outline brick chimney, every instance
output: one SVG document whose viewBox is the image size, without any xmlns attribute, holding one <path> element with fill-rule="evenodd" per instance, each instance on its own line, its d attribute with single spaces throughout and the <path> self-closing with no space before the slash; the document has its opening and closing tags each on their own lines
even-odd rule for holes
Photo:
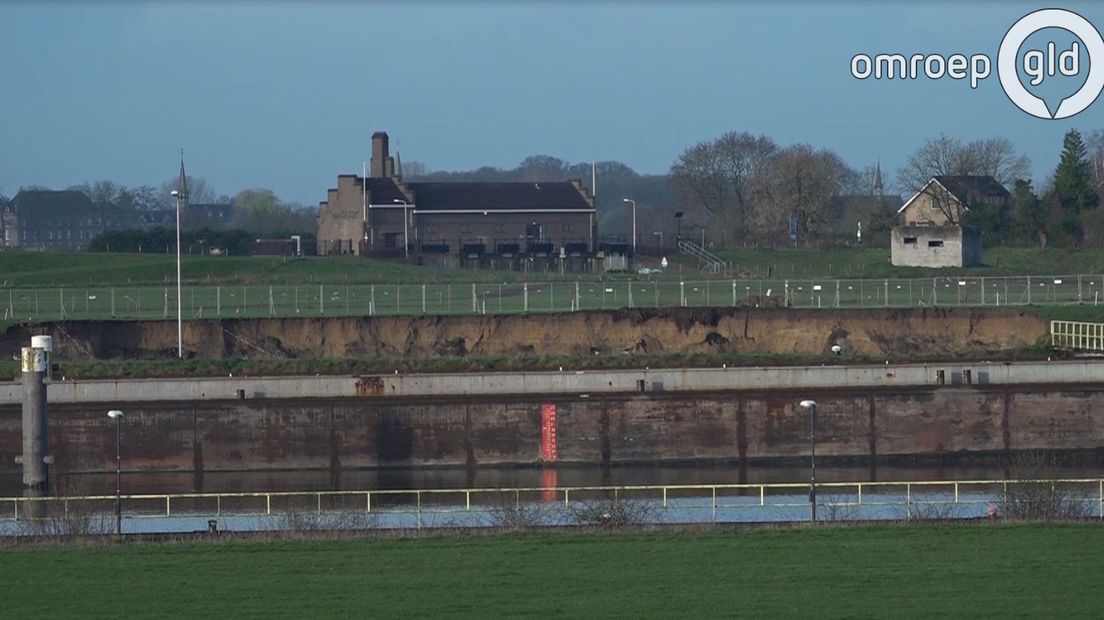
<svg viewBox="0 0 1104 620">
<path fill-rule="evenodd" d="M 381 178 L 389 176 L 387 169 L 387 160 L 390 159 L 388 151 L 388 146 L 389 138 L 387 133 L 382 131 L 378 131 L 372 134 L 372 149 L 370 173 L 371 177 Z"/>
</svg>

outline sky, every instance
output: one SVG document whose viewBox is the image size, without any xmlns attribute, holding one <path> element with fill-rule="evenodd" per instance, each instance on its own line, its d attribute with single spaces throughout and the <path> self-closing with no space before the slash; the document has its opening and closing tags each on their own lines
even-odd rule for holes
<svg viewBox="0 0 1104 620">
<path fill-rule="evenodd" d="M 1033 160 L 1037 182 L 1054 170 L 1064 133 L 1072 127 L 1086 132 L 1104 127 L 1104 97 L 1072 119 L 1048 120 L 1032 117 L 1011 104 L 997 80 L 995 58 L 1002 36 L 1019 17 L 1050 4 L 1003 2 L 914 3 L 573 1 L 559 2 L 253 2 L 3 2 L 0 9 L 0 189 L 10 197 L 23 185 L 61 187 L 104 178 L 128 185 L 158 185 L 176 174 L 182 147 L 189 171 L 227 195 L 248 188 L 270 188 L 286 200 L 316 205 L 340 173 L 359 173 L 374 130 L 387 130 L 404 159 L 422 161 L 432 169 L 463 170 L 484 166 L 513 167 L 528 155 L 547 154 L 572 162 L 616 159 L 643 173 L 665 173 L 684 148 L 732 130 L 768 134 L 781 144 L 804 143 L 835 150 L 856 169 L 879 161 L 890 176 L 925 139 L 943 133 L 962 139 L 1005 136 Z M 994 60 L 992 75 L 972 89 L 967 79 L 858 80 L 850 72 L 856 53 L 989 54 Z M 1072 2 L 1061 4 L 1104 29 L 1104 5 Z"/>
</svg>

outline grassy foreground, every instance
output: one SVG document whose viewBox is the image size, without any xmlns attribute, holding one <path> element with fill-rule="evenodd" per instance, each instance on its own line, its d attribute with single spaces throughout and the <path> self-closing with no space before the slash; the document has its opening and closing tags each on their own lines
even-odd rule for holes
<svg viewBox="0 0 1104 620">
<path fill-rule="evenodd" d="M 409 539 L 305 540 L 18 547 L 4 550 L 0 578 L 5 585 L 5 616 L 18 617 L 484 617 L 550 616 L 583 617 L 980 617 L 1092 617 L 1098 614 L 1099 559 L 1104 553 L 1104 533 L 1099 525 L 982 525 L 834 527 L 691 532 L 557 533 L 445 536 Z"/>
</svg>

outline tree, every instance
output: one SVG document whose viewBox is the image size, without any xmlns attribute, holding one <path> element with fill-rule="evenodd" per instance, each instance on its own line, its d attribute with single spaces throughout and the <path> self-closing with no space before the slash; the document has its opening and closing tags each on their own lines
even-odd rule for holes
<svg viewBox="0 0 1104 620">
<path fill-rule="evenodd" d="M 1017 152 L 1011 142 L 1003 138 L 992 138 L 976 140 L 966 144 L 955 138 L 941 134 L 938 138 L 930 139 L 908 157 L 906 163 L 898 172 L 897 182 L 901 189 L 910 192 L 919 191 L 933 176 L 992 176 L 1005 187 L 1009 187 L 1018 179 L 1028 176 L 1031 166 L 1030 158 Z"/>
<path fill-rule="evenodd" d="M 756 197 L 766 190 L 765 180 L 770 161 L 778 148 L 773 140 L 765 135 L 755 136 L 746 132 L 729 132 L 712 141 L 702 142 L 685 150 L 671 167 L 670 174 L 672 184 L 677 194 L 692 207 L 704 212 L 715 221 L 713 225 L 720 233 L 722 246 L 731 234 L 746 234 Z"/>
<path fill-rule="evenodd" d="M 1094 130 L 1089 136 L 1087 140 L 1087 145 L 1089 153 L 1089 162 L 1092 172 L 1092 178 L 1093 184 L 1097 191 L 1098 195 L 1104 193 L 1104 130 Z"/>
<path fill-rule="evenodd" d="M 1055 173 L 1053 190 L 1057 195 L 1063 209 L 1077 214 L 1096 207 L 1099 199 L 1092 181 L 1092 171 L 1086 147 L 1079 131 L 1072 129 L 1065 134 L 1062 153 Z"/>
<path fill-rule="evenodd" d="M 90 183 L 86 182 L 75 186 L 69 187 L 68 189 L 82 192 L 95 204 L 99 206 L 110 205 L 115 205 L 121 194 L 126 188 L 111 181 L 107 180 L 103 180 Z"/>
<path fill-rule="evenodd" d="M 1042 203 L 1036 193 L 1030 180 L 1017 180 L 1012 193 L 1012 202 L 1013 230 L 1017 239 L 1026 242 L 1037 242 L 1042 249 L 1047 248 L 1048 238 L 1046 229 L 1047 221 L 1047 215 Z"/>
<path fill-rule="evenodd" d="M 817 234 L 828 221 L 834 200 L 843 193 L 844 188 L 853 185 L 856 173 L 848 167 L 835 152 L 827 149 L 815 149 L 806 143 L 783 148 L 770 160 L 769 173 L 770 184 L 769 199 L 757 202 L 755 218 L 761 235 L 776 238 L 785 238 L 789 233 L 790 217 L 796 220 L 796 231 L 799 243 L 805 243 L 811 235 Z"/>
<path fill-rule="evenodd" d="M 204 204 L 220 202 L 229 202 L 229 198 L 225 196 L 219 196 L 206 180 L 200 177 L 187 176 L 187 194 L 188 202 L 192 204 Z M 175 208 L 175 199 L 171 196 L 171 192 L 178 189 L 179 177 L 174 177 L 160 184 L 160 202 L 170 208 Z"/>
</svg>

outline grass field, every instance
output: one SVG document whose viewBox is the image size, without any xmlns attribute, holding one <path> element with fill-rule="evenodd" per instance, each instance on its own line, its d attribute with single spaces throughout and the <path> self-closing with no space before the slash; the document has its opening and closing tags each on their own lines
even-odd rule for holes
<svg viewBox="0 0 1104 620">
<path fill-rule="evenodd" d="M 473 617 L 686 617 L 1099 617 L 1099 563 L 1104 551 L 1104 533 L 1096 523 L 1079 525 L 899 525 L 672 532 L 490 534 L 347 540 L 303 540 L 23 546 L 5 549 L 0 572 L 5 587 L 4 612 L 7 617 Z"/>
<path fill-rule="evenodd" d="M 1013 275 L 1104 274 L 1104 252 L 1021 248 L 991 248 L 984 251 L 986 266 L 962 270 L 901 268 L 890 266 L 888 249 L 821 250 L 739 250 L 718 252 L 733 264 L 741 278 L 765 279 L 836 278 L 901 278 L 947 276 L 961 274 L 980 276 Z M 560 279 L 559 273 L 496 272 L 422 267 L 391 261 L 343 257 L 296 258 L 183 256 L 183 279 L 194 284 L 330 284 L 503 282 L 544 281 Z M 175 282 L 175 256 L 162 254 L 36 253 L 9 251 L 0 253 L 0 287 L 68 287 L 154 285 Z M 666 279 L 705 279 L 693 260 L 673 253 Z M 640 257 L 640 265 L 655 266 L 657 258 Z M 569 274 L 564 279 L 595 279 Z"/>
</svg>

